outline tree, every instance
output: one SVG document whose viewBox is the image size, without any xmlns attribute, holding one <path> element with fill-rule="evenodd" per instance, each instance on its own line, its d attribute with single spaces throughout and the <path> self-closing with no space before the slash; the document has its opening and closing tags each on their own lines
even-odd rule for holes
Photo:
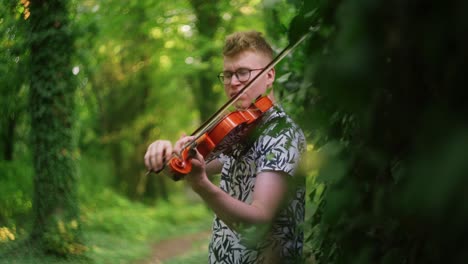
<svg viewBox="0 0 468 264">
<path fill-rule="evenodd" d="M 193 8 L 197 18 L 195 23 L 198 33 L 197 42 L 196 46 L 200 49 L 200 58 L 202 65 L 198 71 L 194 72 L 190 78 L 193 85 L 193 93 L 196 100 L 196 104 L 200 113 L 200 118 L 202 122 L 207 120 L 216 110 L 219 93 L 214 92 L 213 87 L 216 80 L 214 76 L 217 73 L 212 70 L 216 68 L 213 59 L 219 55 L 216 50 L 216 46 L 211 44 L 214 43 L 216 31 L 220 27 L 221 18 L 218 0 L 203 1 L 201 0 L 191 0 L 190 2 Z"/>
<path fill-rule="evenodd" d="M 75 119 L 75 105 L 74 98 L 76 87 L 75 79 L 72 73 L 72 58 L 74 51 L 74 33 L 69 21 L 70 15 L 68 8 L 68 1 L 62 0 L 33 0 L 30 5 L 30 15 L 28 19 L 30 34 L 31 72 L 30 95 L 31 141 L 35 174 L 33 204 L 34 217 L 31 235 L 31 241 L 46 252 L 63 255 L 78 253 L 84 249 L 79 240 L 79 226 L 77 193 L 76 148 L 74 127 Z"/>
<path fill-rule="evenodd" d="M 2 96 L 0 99 L 0 129 L 1 127 L 0 136 L 1 158 L 10 161 L 14 159 L 14 154 L 15 144 L 17 140 L 17 128 L 21 119 L 26 115 L 27 85 L 27 78 L 26 74 L 27 70 L 28 53 L 26 48 L 25 33 L 25 24 L 20 22 L 29 14 L 25 13 L 24 6 L 13 1 L 4 1 L 6 8 L 0 11 L 0 15 L 2 18 L 0 25 L 0 32 L 3 37 L 0 41 L 0 46 L 3 51 L 0 56 L 0 89 Z"/>
<path fill-rule="evenodd" d="M 172 16 L 177 17 L 177 12 L 170 13 L 166 18 L 164 14 L 167 6 L 179 3 L 163 3 L 151 0 L 134 2 L 128 5 L 123 5 L 118 1 L 109 0 L 101 7 L 101 2 L 90 1 L 84 4 L 81 9 L 85 10 L 80 18 L 83 23 L 87 23 L 96 29 L 92 32 L 91 41 L 82 42 L 85 49 L 89 49 L 88 61 L 83 67 L 90 78 L 90 85 L 97 103 L 95 131 L 98 137 L 92 147 L 100 146 L 109 152 L 113 166 L 113 184 L 116 190 L 126 194 L 130 199 L 144 199 L 152 202 L 161 197 L 167 198 L 166 184 L 161 178 L 151 177 L 146 177 L 143 164 L 142 157 L 147 146 L 147 139 L 155 128 L 162 122 L 159 111 L 154 111 L 155 108 L 164 108 L 164 104 L 160 102 L 160 95 L 166 88 L 167 84 L 163 82 L 159 83 L 155 81 L 163 67 L 159 63 L 164 43 L 160 29 L 173 31 L 173 25 L 169 25 Z M 127 13 L 124 18 L 120 13 Z"/>
</svg>

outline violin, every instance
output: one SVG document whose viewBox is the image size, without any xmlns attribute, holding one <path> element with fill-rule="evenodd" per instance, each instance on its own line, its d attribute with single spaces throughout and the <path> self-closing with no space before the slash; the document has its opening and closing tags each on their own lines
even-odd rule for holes
<svg viewBox="0 0 468 264">
<path fill-rule="evenodd" d="M 283 50 L 260 72 L 251 80 L 234 96 L 227 102 L 212 116 L 194 132 L 190 135 L 195 137 L 195 139 L 183 146 L 180 154 L 174 154 L 167 163 L 172 179 L 176 181 L 180 180 L 191 171 L 192 167 L 191 160 L 197 151 L 203 156 L 206 162 L 215 158 L 221 153 L 229 153 L 234 143 L 238 142 L 245 137 L 259 119 L 273 106 L 273 102 L 266 96 L 259 97 L 249 108 L 234 111 L 226 114 L 228 108 L 232 106 L 247 90 L 255 84 L 258 79 L 269 71 L 304 40 L 308 34 L 305 34 L 294 43 L 290 44 Z M 164 168 L 155 172 L 159 174 Z M 148 171 L 148 174 L 154 171 Z"/>
<path fill-rule="evenodd" d="M 247 109 L 234 111 L 226 115 L 211 129 L 193 142 L 195 148 L 204 158 L 207 163 L 221 153 L 229 153 L 232 146 L 246 135 L 247 135 L 255 122 L 267 111 L 274 105 L 271 99 L 266 96 L 263 96 L 258 99 Z M 189 160 L 194 155 L 193 148 L 187 147 L 183 149 L 180 157 L 174 157 L 170 159 L 169 164 L 172 177 L 174 180 L 178 180 L 184 175 L 188 174 L 191 170 L 192 166 Z"/>
</svg>

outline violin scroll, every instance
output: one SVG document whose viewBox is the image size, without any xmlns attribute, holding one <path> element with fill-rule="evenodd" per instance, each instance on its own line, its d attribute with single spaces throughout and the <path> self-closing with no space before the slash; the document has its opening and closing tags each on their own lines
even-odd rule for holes
<svg viewBox="0 0 468 264">
<path fill-rule="evenodd" d="M 195 155 L 197 150 L 203 156 L 206 162 L 209 162 L 221 153 L 230 153 L 237 142 L 246 136 L 257 120 L 268 110 L 273 106 L 273 102 L 266 96 L 259 98 L 250 108 L 243 110 L 238 110 L 230 113 L 225 116 L 217 123 L 205 133 L 200 136 L 196 141 L 189 144 L 182 152 L 179 156 L 175 156 L 169 160 L 170 172 L 172 179 L 176 181 L 181 179 L 191 171 L 192 167 L 191 160 Z"/>
<path fill-rule="evenodd" d="M 196 153 L 194 148 L 187 148 L 182 151 L 180 157 L 177 156 L 170 159 L 169 164 L 171 178 L 175 181 L 176 181 L 180 180 L 192 170 L 192 164 L 190 160 L 194 157 Z"/>
</svg>

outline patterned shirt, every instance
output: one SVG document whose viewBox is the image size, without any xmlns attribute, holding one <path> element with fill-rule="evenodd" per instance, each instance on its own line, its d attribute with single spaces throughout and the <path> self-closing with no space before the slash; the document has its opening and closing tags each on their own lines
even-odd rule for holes
<svg viewBox="0 0 468 264">
<path fill-rule="evenodd" d="M 274 171 L 283 172 L 289 175 L 288 182 L 288 188 L 292 190 L 289 194 L 287 203 L 281 210 L 271 225 L 262 233 L 262 228 L 256 226 L 237 232 L 228 227 L 222 220 L 215 216 L 212 229 L 212 236 L 209 248 L 209 263 L 244 264 L 265 263 L 265 256 L 261 254 L 262 250 L 273 246 L 276 252 L 280 254 L 283 263 L 296 263 L 302 255 L 303 235 L 300 225 L 304 221 L 305 201 L 305 181 L 299 177 L 293 177 L 299 163 L 300 157 L 306 146 L 304 135 L 301 130 L 285 113 L 280 106 L 274 106 L 263 115 L 249 140 L 237 144 L 229 155 L 223 154 L 218 158 L 223 164 L 221 175 L 220 188 L 233 197 L 248 204 L 252 202 L 253 193 L 257 174 L 264 171 Z"/>
</svg>

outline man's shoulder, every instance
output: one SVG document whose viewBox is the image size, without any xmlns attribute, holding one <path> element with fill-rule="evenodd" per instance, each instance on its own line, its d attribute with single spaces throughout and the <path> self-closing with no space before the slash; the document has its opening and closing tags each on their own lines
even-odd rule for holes
<svg viewBox="0 0 468 264">
<path fill-rule="evenodd" d="M 299 140 L 304 140 L 304 134 L 302 130 L 298 124 L 285 112 L 281 106 L 275 106 L 273 110 L 265 119 L 260 126 L 261 131 L 260 135 L 266 136 L 274 138 L 286 136 L 297 138 Z"/>
</svg>

